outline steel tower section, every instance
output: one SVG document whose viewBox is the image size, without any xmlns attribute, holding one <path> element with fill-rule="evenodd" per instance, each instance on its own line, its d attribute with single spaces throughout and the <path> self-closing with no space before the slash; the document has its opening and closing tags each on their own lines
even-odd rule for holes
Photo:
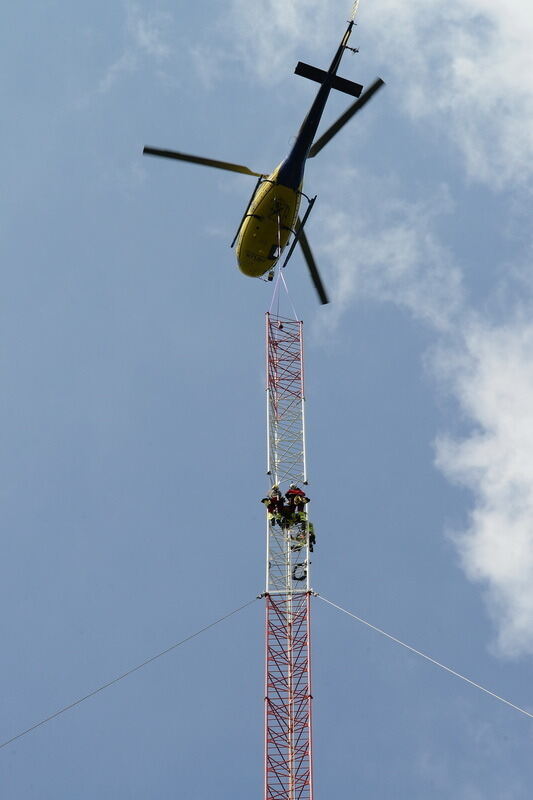
<svg viewBox="0 0 533 800">
<path fill-rule="evenodd" d="M 305 512 L 288 515 L 284 518 L 267 512 L 265 706 L 265 800 L 313 800 L 310 629 L 310 525 Z M 300 486 L 307 484 L 305 437 L 303 356 L 303 325 L 300 321 L 267 313 L 266 318 L 268 473 L 271 487 L 278 486 L 283 494 L 292 482 Z"/>
</svg>

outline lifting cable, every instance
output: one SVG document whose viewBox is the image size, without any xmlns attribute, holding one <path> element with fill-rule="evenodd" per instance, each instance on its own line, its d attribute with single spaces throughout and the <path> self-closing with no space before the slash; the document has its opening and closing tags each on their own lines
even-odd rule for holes
<svg viewBox="0 0 533 800">
<path fill-rule="evenodd" d="M 326 603 L 341 611 L 374 631 L 398 644 L 447 672 L 469 684 L 528 717 L 533 718 L 533 714 L 521 707 L 498 695 L 433 658 L 409 645 L 397 638 L 351 612 L 334 603 L 316 592 L 315 595 Z"/>
<path fill-rule="evenodd" d="M 274 283 L 273 293 L 272 298 L 269 309 L 269 313 L 272 314 L 273 307 L 275 302 L 277 301 L 277 308 L 276 315 L 279 316 L 279 286 L 281 278 L 281 269 L 278 267 L 276 277 Z"/>
<path fill-rule="evenodd" d="M 154 661 L 158 659 L 198 636 L 202 633 L 217 625 L 255 602 L 259 598 L 254 598 L 236 609 L 212 622 L 190 635 L 118 676 L 82 697 L 72 702 L 45 718 L 7 740 L 0 743 L 0 749 L 5 747 L 16 740 L 26 735 L 41 726 L 92 697 L 107 688 L 115 684 Z"/>
<path fill-rule="evenodd" d="M 290 296 L 287 285 L 283 273 L 283 269 L 278 263 L 275 267 L 276 273 L 272 298 L 269 311 L 271 315 L 275 301 L 276 303 L 276 316 L 279 317 L 280 305 L 280 281 L 282 282 L 296 322 L 299 319 L 296 312 L 294 305 Z M 281 256 L 281 221 L 278 213 L 278 256 Z"/>
<path fill-rule="evenodd" d="M 276 316 L 279 317 L 280 311 L 280 283 L 282 283 L 294 316 L 294 320 L 298 321 L 298 317 L 293 303 L 289 293 L 287 285 L 283 273 L 282 268 L 278 266 L 276 270 L 277 274 L 276 275 L 271 303 L 269 309 L 269 313 L 272 314 L 274 305 L 276 302 Z"/>
<path fill-rule="evenodd" d="M 282 271 L 280 268 L 279 272 L 282 281 L 292 310 L 294 315 L 294 319 L 298 321 L 298 317 L 294 306 L 292 302 L 284 276 Z"/>
</svg>

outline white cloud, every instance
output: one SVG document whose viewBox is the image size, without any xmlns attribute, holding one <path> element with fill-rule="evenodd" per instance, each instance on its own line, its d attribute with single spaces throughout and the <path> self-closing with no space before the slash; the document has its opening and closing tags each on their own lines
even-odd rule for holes
<svg viewBox="0 0 533 800">
<path fill-rule="evenodd" d="M 335 16 L 331 11 L 331 4 L 323 0 L 269 0 L 259 3 L 248 0 L 230 0 L 218 25 L 231 46 L 222 48 L 214 56 L 218 61 L 221 57 L 241 60 L 255 78 L 270 84 L 286 77 L 288 69 L 294 68 L 296 50 L 308 44 L 317 50 L 331 43 L 331 33 L 339 39 L 342 31 Z M 349 13 L 347 2 L 345 10 L 339 5 L 340 20 Z"/>
<path fill-rule="evenodd" d="M 113 88 L 121 76 L 134 72 L 137 67 L 137 58 L 133 52 L 126 50 L 121 55 L 114 63 L 109 66 L 104 76 L 100 81 L 98 88 L 99 93 L 106 93 Z"/>
<path fill-rule="evenodd" d="M 379 61 L 390 86 L 391 101 L 415 118 L 431 120 L 454 141 L 462 154 L 469 176 L 495 187 L 531 182 L 533 171 L 533 8 L 522 0 L 498 3 L 493 0 L 416 0 L 401 4 L 394 0 L 367 0 L 360 5 L 356 40 L 367 65 Z M 340 36 L 351 5 L 342 1 L 333 4 L 327 0 L 269 0 L 261 4 L 248 0 L 231 0 L 225 10 L 221 29 L 232 46 L 225 49 L 232 59 L 242 60 L 249 71 L 262 81 L 271 83 L 283 78 L 305 45 L 316 50 L 319 62 Z"/>
<path fill-rule="evenodd" d="M 470 427 L 469 433 L 456 438 L 441 436 L 436 443 L 436 464 L 450 480 L 472 491 L 474 503 L 465 530 L 452 535 L 467 577 L 483 586 L 487 603 L 497 631 L 496 650 L 507 657 L 533 653 L 533 326 L 531 308 L 527 309 L 529 290 L 525 281 L 518 282 L 525 310 L 515 311 L 511 322 L 497 324 L 473 312 L 465 300 L 461 273 L 452 256 L 440 243 L 434 228 L 435 217 L 448 209 L 445 192 L 422 206 L 396 200 L 389 190 L 381 192 L 388 199 L 380 205 L 371 201 L 367 210 L 362 204 L 346 213 L 326 211 L 322 240 L 330 242 L 325 249 L 334 267 L 329 325 L 335 324 L 346 307 L 363 298 L 396 304 L 430 326 L 439 336 L 438 357 L 432 352 L 432 368 L 458 403 L 462 417 Z M 516 291 L 508 286 L 505 305 L 517 309 Z"/>
<path fill-rule="evenodd" d="M 124 75 L 133 73 L 138 69 L 143 60 L 150 59 L 162 64 L 170 55 L 171 51 L 166 39 L 166 35 L 171 19 L 168 15 L 161 12 L 143 13 L 138 4 L 128 0 L 125 4 L 126 14 L 124 37 L 125 41 L 123 51 L 119 57 L 109 66 L 98 87 L 99 93 L 105 93 L 111 90 L 120 78 Z"/>
<path fill-rule="evenodd" d="M 399 5 L 391 0 L 381 0 L 368 6 L 364 20 L 373 29 L 373 37 L 384 58 L 394 69 L 403 101 L 414 116 L 432 118 L 447 130 L 462 151 L 470 176 L 498 187 L 531 180 L 533 171 L 533 8 L 521 0 L 511 0 L 504 4 L 488 0 L 437 0 L 429 5 L 419 0 Z"/>
<path fill-rule="evenodd" d="M 462 277 L 448 250 L 441 245 L 434 231 L 434 218 L 451 211 L 449 195 L 445 187 L 422 203 L 409 203 L 394 196 L 391 187 L 367 176 L 362 178 L 351 171 L 349 175 L 343 170 L 343 180 L 365 186 L 365 195 L 350 196 L 345 206 L 351 208 L 349 213 L 328 208 L 322 209 L 322 239 L 329 244 L 323 248 L 333 266 L 333 275 L 330 279 L 333 301 L 327 319 L 329 325 L 334 325 L 349 305 L 360 299 L 391 302 L 405 308 L 416 318 L 428 323 L 437 330 L 444 331 L 452 324 L 463 305 Z M 339 189 L 339 181 L 332 182 Z"/>
<path fill-rule="evenodd" d="M 386 186 L 364 175 L 365 200 L 344 187 L 344 209 L 322 202 L 322 213 L 311 225 L 321 235 L 312 237 L 333 301 L 325 318 L 333 326 L 347 307 L 362 298 L 395 303 L 435 330 L 442 347 L 436 370 L 446 378 L 446 390 L 456 397 L 471 432 L 456 438 L 442 436 L 437 443 L 437 464 L 449 478 L 473 492 L 474 504 L 466 530 L 453 536 L 467 576 L 485 587 L 487 601 L 497 627 L 497 647 L 503 655 L 533 654 L 533 382 L 533 325 L 526 314 L 516 313 L 510 323 L 493 324 L 490 313 L 476 317 L 465 299 L 461 270 L 438 236 L 437 217 L 453 211 L 446 189 L 416 202 L 404 200 L 399 186 Z M 399 5 L 395 0 L 364 1 L 360 7 L 356 40 L 367 65 L 380 63 L 390 100 L 413 119 L 445 135 L 453 142 L 469 177 L 496 189 L 515 190 L 512 207 L 502 208 L 497 224 L 509 230 L 523 209 L 515 189 L 532 186 L 533 159 L 533 8 L 522 0 L 498 3 L 493 0 L 413 0 Z M 319 0 L 268 0 L 265 6 L 249 0 L 231 0 L 226 8 L 225 35 L 231 43 L 231 58 L 241 60 L 255 79 L 276 83 L 304 52 L 304 46 L 316 50 L 318 67 L 339 36 L 350 5 Z M 509 282 L 492 290 L 502 301 L 498 312 L 518 306 Z M 525 295 L 532 280 L 527 277 L 521 284 Z M 333 174 L 330 179 L 337 188 L 340 177 Z"/>
<path fill-rule="evenodd" d="M 165 31 L 170 21 L 169 15 L 159 12 L 153 13 L 143 16 L 137 5 L 129 3 L 127 7 L 127 27 L 133 44 L 145 55 L 158 59 L 166 59 L 170 54 L 170 48 L 165 39 Z"/>
<path fill-rule="evenodd" d="M 486 600 L 497 631 L 496 650 L 507 656 L 533 653 L 533 430 L 533 326 L 530 300 L 532 288 L 519 270 L 494 293 L 505 298 L 499 313 L 515 308 L 510 322 L 491 323 L 489 313 L 475 314 L 465 297 L 461 272 L 452 255 L 440 242 L 436 227 L 441 215 L 453 211 L 446 188 L 421 203 L 409 203 L 398 198 L 393 184 L 352 173 L 343 177 L 348 184 L 365 185 L 364 200 L 343 192 L 340 176 L 332 180 L 350 212 L 322 208 L 320 240 L 329 243 L 321 249 L 333 266 L 333 275 L 325 276 L 334 300 L 324 321 L 334 326 L 345 309 L 362 299 L 394 303 L 430 326 L 438 336 L 439 349 L 431 354 L 432 368 L 444 384 L 445 391 L 457 399 L 463 420 L 471 427 L 468 433 L 455 439 L 447 435 L 438 438 L 436 463 L 449 479 L 473 492 L 474 505 L 465 530 L 452 535 L 466 575 L 484 587 Z"/>
<path fill-rule="evenodd" d="M 453 535 L 468 577 L 485 585 L 487 600 L 498 629 L 497 648 L 505 656 L 533 653 L 533 324 L 528 317 L 520 314 L 510 324 L 494 326 L 478 319 L 467 326 L 458 350 L 442 352 L 437 368 L 451 383 L 453 391 L 467 420 L 472 423 L 472 432 L 460 438 L 441 437 L 437 443 L 437 464 L 450 479 L 470 489 L 474 495 L 475 502 L 466 531 Z"/>
</svg>

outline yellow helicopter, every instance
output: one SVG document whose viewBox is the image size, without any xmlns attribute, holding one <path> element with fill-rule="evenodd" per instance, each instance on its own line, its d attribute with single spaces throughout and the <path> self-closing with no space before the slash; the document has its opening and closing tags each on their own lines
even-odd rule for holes
<svg viewBox="0 0 533 800">
<path fill-rule="evenodd" d="M 337 76 L 337 71 L 346 48 L 357 53 L 355 48 L 347 47 L 359 2 L 355 2 L 343 37 L 327 72 L 299 61 L 294 73 L 319 83 L 320 87 L 313 103 L 302 124 L 289 154 L 270 174 L 254 172 L 245 166 L 153 147 L 144 147 L 143 154 L 185 161 L 258 177 L 257 183 L 230 247 L 236 245 L 237 265 L 246 276 L 260 277 L 268 273 L 268 280 L 272 279 L 274 269 L 292 233 L 294 237 L 282 267 L 284 268 L 299 242 L 313 282 L 322 304 L 329 302 L 305 233 L 304 227 L 316 198 L 310 198 L 302 192 L 305 163 L 307 159 L 315 156 L 330 140 L 370 99 L 384 84 L 381 78 L 376 79 L 364 93 L 361 85 Z M 318 139 L 313 143 L 331 89 L 336 89 L 357 98 L 341 117 Z M 303 219 L 298 216 L 300 201 L 304 196 L 308 203 Z"/>
</svg>

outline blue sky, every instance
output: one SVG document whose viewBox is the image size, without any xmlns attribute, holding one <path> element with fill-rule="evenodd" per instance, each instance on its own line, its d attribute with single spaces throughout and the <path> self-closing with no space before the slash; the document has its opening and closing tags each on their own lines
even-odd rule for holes
<svg viewBox="0 0 533 800">
<path fill-rule="evenodd" d="M 263 323 L 272 289 L 239 274 L 229 245 L 253 186 L 251 178 L 140 157 L 143 144 L 207 155 L 268 171 L 283 158 L 317 87 L 292 73 L 298 59 L 325 68 L 343 31 L 349 3 L 319 0 L 210 2 L 12 3 L 0 32 L 3 168 L 0 220 L 3 284 L 0 300 L 1 527 L 2 741 L 255 596 L 263 590 L 265 469 Z M 286 270 L 291 297 L 305 322 L 310 493 L 317 540 L 312 581 L 317 591 L 530 711 L 533 646 L 533 423 L 533 348 L 530 210 L 533 160 L 532 11 L 521 1 L 399 2 L 363 0 L 354 39 L 361 53 L 344 58 L 341 75 L 368 85 L 379 74 L 388 85 L 309 165 L 305 188 L 318 197 L 307 231 L 333 302 L 320 309 L 299 255 Z M 3 796 L 10 799 L 262 796 L 263 609 L 261 602 L 1 751 Z M 313 604 L 316 796 L 482 800 L 520 800 L 530 796 L 532 721 L 423 662 L 317 600 Z M 332 97 L 324 125 L 343 113 L 347 97 Z"/>
</svg>

